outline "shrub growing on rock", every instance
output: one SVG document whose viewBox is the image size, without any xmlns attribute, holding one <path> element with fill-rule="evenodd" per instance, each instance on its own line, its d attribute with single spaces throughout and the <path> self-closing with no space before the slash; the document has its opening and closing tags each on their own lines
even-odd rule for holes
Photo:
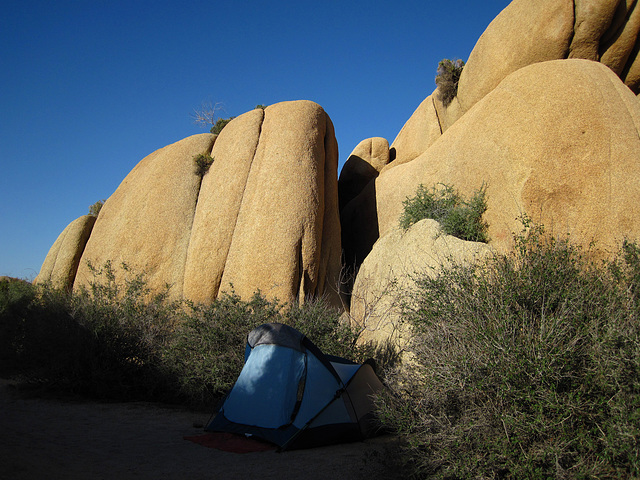
<svg viewBox="0 0 640 480">
<path fill-rule="evenodd" d="M 225 109 L 221 103 L 214 104 L 206 103 L 199 109 L 194 110 L 193 117 L 195 123 L 205 126 L 211 125 L 210 129 L 210 133 L 219 134 L 226 125 L 235 117 L 225 118 L 219 117 L 218 112 Z"/>
<path fill-rule="evenodd" d="M 485 195 L 486 189 L 484 185 L 477 191 L 469 201 L 465 201 L 457 191 L 451 185 L 439 184 L 428 190 L 422 183 L 418 188 L 415 197 L 407 198 L 403 203 L 404 209 L 399 220 L 400 226 L 405 230 L 415 223 L 423 219 L 428 218 L 438 221 L 446 234 L 455 236 L 464 240 L 488 242 L 487 231 L 488 225 L 481 218 L 487 208 Z"/>
<path fill-rule="evenodd" d="M 106 200 L 104 199 L 103 199 L 96 202 L 89 207 L 89 215 L 91 215 L 97 217 Z"/>
<path fill-rule="evenodd" d="M 437 75 L 435 78 L 435 82 L 438 88 L 438 97 L 445 107 L 449 105 L 457 95 L 458 85 L 461 74 L 465 64 L 465 62 L 459 59 L 453 61 L 448 59 L 444 59 L 438 63 Z"/>
<path fill-rule="evenodd" d="M 195 173 L 201 177 L 205 175 L 214 161 L 214 158 L 210 154 L 206 153 L 202 153 L 195 156 L 194 155 L 194 159 Z"/>
<path fill-rule="evenodd" d="M 225 119 L 223 118 L 218 118 L 211 128 L 209 133 L 218 134 L 222 131 L 222 130 L 229 122 L 235 118 L 236 117 L 230 117 Z"/>
</svg>

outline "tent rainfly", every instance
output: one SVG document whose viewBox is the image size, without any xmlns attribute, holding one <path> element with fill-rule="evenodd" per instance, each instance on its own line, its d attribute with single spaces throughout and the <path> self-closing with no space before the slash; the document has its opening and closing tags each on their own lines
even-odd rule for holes
<svg viewBox="0 0 640 480">
<path fill-rule="evenodd" d="M 270 323 L 259 326 L 249 333 L 245 354 L 245 364 L 235 384 L 222 403 L 214 418 L 206 427 L 207 431 L 229 432 L 257 437 L 277 445 L 281 450 L 310 447 L 365 439 L 374 435 L 378 428 L 373 416 L 373 395 L 383 387 L 370 362 L 356 364 L 343 358 L 325 355 L 304 335 L 290 326 L 276 323 Z"/>
</svg>

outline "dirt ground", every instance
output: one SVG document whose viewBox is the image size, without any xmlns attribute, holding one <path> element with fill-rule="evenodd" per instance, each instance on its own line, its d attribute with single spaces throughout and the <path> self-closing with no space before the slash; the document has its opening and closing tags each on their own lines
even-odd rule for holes
<svg viewBox="0 0 640 480">
<path fill-rule="evenodd" d="M 183 436 L 203 434 L 202 425 L 207 423 L 210 414 L 194 412 L 147 403 L 102 403 L 54 398 L 42 398 L 26 395 L 7 380 L 0 380 L 0 479 L 106 479 L 187 479 L 191 480 L 206 479 L 365 479 L 370 480 L 394 477 L 381 459 L 396 442 L 392 437 L 384 436 L 366 441 L 319 448 L 278 453 L 274 451 L 240 454 L 224 452 L 186 441 Z"/>
</svg>

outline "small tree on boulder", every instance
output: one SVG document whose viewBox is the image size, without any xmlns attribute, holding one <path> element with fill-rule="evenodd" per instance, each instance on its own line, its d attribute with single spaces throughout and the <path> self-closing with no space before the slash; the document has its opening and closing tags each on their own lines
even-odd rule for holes
<svg viewBox="0 0 640 480">
<path fill-rule="evenodd" d="M 221 103 L 213 104 L 209 103 L 207 104 L 203 104 L 199 110 L 194 110 L 193 119 L 194 117 L 194 123 L 206 126 L 211 125 L 210 129 L 210 133 L 219 134 L 226 125 L 235 117 L 223 118 L 218 115 L 218 112 L 224 108 Z"/>
<path fill-rule="evenodd" d="M 435 82 L 438 88 L 438 97 L 445 107 L 449 105 L 457 95 L 458 83 L 465 64 L 463 60 L 458 59 L 454 61 L 448 59 L 444 59 L 438 63 L 437 75 L 435 78 Z"/>
</svg>

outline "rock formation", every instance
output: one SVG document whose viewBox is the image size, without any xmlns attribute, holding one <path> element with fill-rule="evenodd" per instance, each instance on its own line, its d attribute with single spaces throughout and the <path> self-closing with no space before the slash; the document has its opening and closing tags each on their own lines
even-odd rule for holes
<svg viewBox="0 0 640 480">
<path fill-rule="evenodd" d="M 340 229 L 338 213 L 337 172 L 338 151 L 332 124 L 325 112 L 314 102 L 300 101 L 275 104 L 263 111 L 258 109 L 234 119 L 222 132 L 213 150 L 214 163 L 204 179 L 196 213 L 189 250 L 185 280 L 185 297 L 203 301 L 214 297 L 220 289 L 228 291 L 232 288 L 242 296 L 249 296 L 259 289 L 268 297 L 288 301 L 292 298 L 303 299 L 307 295 L 335 297 L 340 267 Z"/>
<path fill-rule="evenodd" d="M 391 145 L 390 162 L 356 197 L 341 208 L 345 259 L 357 266 L 363 261 L 377 239 L 396 222 L 404 199 L 415 194 L 417 183 L 451 183 L 468 193 L 486 181 L 490 182 L 488 190 L 490 209 L 486 217 L 490 224 L 494 242 L 509 241 L 515 218 L 525 211 L 540 221 L 545 218 L 559 228 L 579 233 L 585 243 L 591 238 L 598 240 L 604 250 L 614 247 L 613 231 L 619 236 L 637 234 L 635 222 L 626 220 L 622 207 L 613 207 L 614 201 L 605 202 L 606 208 L 621 212 L 611 217 L 603 211 L 596 216 L 610 218 L 598 228 L 598 220 L 586 218 L 579 222 L 574 209 L 565 210 L 558 199 L 563 196 L 573 205 L 585 198 L 586 204 L 576 210 L 596 215 L 596 202 L 577 192 L 589 182 L 580 178 L 590 159 L 582 167 L 576 151 L 613 160 L 608 145 L 625 152 L 623 166 L 605 166 L 602 175 L 630 175 L 636 168 L 632 160 L 636 147 L 633 137 L 625 137 L 622 131 L 634 131 L 635 103 L 630 95 L 640 92 L 640 70 L 638 32 L 640 28 L 640 7 L 635 0 L 542 0 L 538 2 L 514 0 L 492 21 L 476 44 L 462 72 L 456 98 L 447 108 L 438 101 L 437 90 L 422 102 Z M 551 161 L 556 162 L 551 170 L 564 178 L 565 187 L 534 187 L 531 179 L 526 180 L 530 192 L 519 198 L 521 188 L 504 182 L 522 182 L 511 173 L 518 169 L 525 177 L 527 168 L 546 169 Z M 510 94 L 507 89 L 520 70 L 527 70 L 531 87 Z M 606 65 L 613 76 L 593 66 L 578 67 L 570 62 L 584 59 Z M 470 159 L 474 155 L 498 169 L 493 173 L 486 172 Z M 591 134 L 599 139 L 590 152 L 582 141 Z M 608 139 L 594 132 L 602 123 L 606 131 L 619 136 Z M 590 191 L 602 188 L 609 191 L 602 183 L 592 181 Z M 484 100 L 500 87 L 502 93 L 490 99 L 500 105 Z M 510 120 L 497 110 L 520 116 Z M 570 127 L 585 124 L 585 134 Z M 566 70 L 553 60 L 567 60 Z M 574 185 L 566 178 L 571 175 L 580 180 Z M 618 116 L 626 126 L 613 126 Z M 609 105 L 604 104 L 611 96 L 618 98 Z M 500 156 L 506 162 L 501 165 L 495 163 Z M 552 112 L 554 108 L 563 108 L 562 114 Z M 564 151 L 554 146 L 559 142 L 564 145 Z M 536 65 L 546 66 L 532 70 L 527 69 Z M 620 202 L 630 206 L 633 199 Z M 467 151 L 457 151 L 463 143 Z M 492 146 L 489 140 L 500 136 Z M 553 106 L 545 105 L 548 96 Z M 548 158 L 533 158 L 534 153 Z M 571 145 L 574 140 L 578 148 L 574 150 Z M 542 194 L 545 189 L 556 193 Z M 523 106 L 531 99 L 531 107 Z"/>
<path fill-rule="evenodd" d="M 86 285 L 94 278 L 87 262 L 99 267 L 108 260 L 116 267 L 124 262 L 135 271 L 143 273 L 152 291 L 161 291 L 168 283 L 172 297 L 204 302 L 211 301 L 222 291 L 234 291 L 246 299 L 259 290 L 268 297 L 283 301 L 304 300 L 306 296 L 329 296 L 333 304 L 338 304 L 337 286 L 341 256 L 337 184 L 337 145 L 331 121 L 323 109 L 312 101 L 285 102 L 249 112 L 231 121 L 218 137 L 210 134 L 195 135 L 161 149 L 144 158 L 129 174 L 104 205 L 85 248 L 75 251 L 82 255 L 74 283 L 75 288 Z M 203 178 L 195 173 L 193 156 L 209 152 L 215 160 Z M 49 276 L 49 266 L 58 255 L 56 244 L 47 257 L 40 276 Z"/>
<path fill-rule="evenodd" d="M 435 92 L 424 100 L 403 127 L 391 146 L 391 162 L 386 169 L 408 162 L 422 153 L 446 130 L 459 118 L 510 74 L 528 65 L 557 59 L 576 58 L 598 61 L 610 67 L 635 94 L 640 93 L 640 63 L 637 58 L 640 47 L 637 34 L 640 30 L 640 8 L 635 0 L 542 0 L 534 2 L 527 0 L 514 0 L 491 22 L 476 44 L 465 66 L 460 79 L 457 96 L 447 108 L 439 102 Z"/>
<path fill-rule="evenodd" d="M 236 118 L 227 125 L 216 142 L 212 155 L 214 162 L 203 179 L 187 253 L 184 282 L 185 296 L 195 301 L 205 301 L 216 297 L 220 287 L 245 190 L 257 148 L 264 116 L 264 110 L 256 109 Z"/>
<path fill-rule="evenodd" d="M 640 239 L 640 130 L 640 68 L 639 53 L 640 9 L 636 0 L 515 0 L 494 19 L 477 42 L 462 73 L 456 97 L 445 108 L 436 90 L 417 107 L 392 144 L 381 138 L 366 139 L 355 148 L 337 179 L 337 144 L 330 119 L 318 105 L 308 101 L 285 102 L 249 112 L 232 120 L 218 137 L 207 134 L 190 137 L 151 154 L 136 166 L 105 204 L 93 228 L 85 249 L 80 225 L 71 224 L 54 245 L 37 280 L 66 285 L 84 286 L 92 279 L 86 263 L 123 262 L 144 273 L 154 291 L 170 283 L 173 296 L 206 302 L 231 289 L 245 298 L 257 291 L 287 301 L 328 294 L 339 305 L 336 291 L 342 260 L 353 273 L 362 265 L 354 284 L 352 314 L 364 318 L 357 299 L 380 295 L 380 284 L 390 277 L 380 269 L 391 264 L 379 249 L 393 251 L 415 233 L 399 234 L 395 229 L 406 198 L 415 195 L 418 185 L 450 184 L 468 198 L 485 183 L 488 205 L 485 215 L 492 248 L 499 251 L 511 248 L 512 233 L 520 230 L 519 218 L 525 214 L 556 234 L 570 233 L 572 240 L 604 256 L 617 249 L 622 238 Z M 191 159 L 198 153 L 210 153 L 215 161 L 203 178 L 195 173 Z M 451 244 L 436 241 L 430 246 L 433 259 Z"/>
<path fill-rule="evenodd" d="M 358 144 L 345 163 L 341 171 L 338 186 L 340 205 L 340 211 L 349 202 L 358 195 L 369 182 L 377 177 L 380 172 L 390 162 L 390 153 L 388 141 L 380 137 L 375 137 L 364 140 Z"/>
<path fill-rule="evenodd" d="M 573 32 L 574 18 L 574 2 L 570 0 L 541 0 L 534 2 L 526 0 L 514 0 L 491 22 L 476 44 L 464 68 L 459 82 L 458 97 L 462 112 L 466 112 L 492 90 L 506 77 L 519 69 L 534 63 L 563 58 L 567 57 Z"/>
<path fill-rule="evenodd" d="M 350 318 L 353 324 L 364 331 L 358 339 L 363 343 L 373 342 L 379 346 L 387 341 L 391 341 L 395 347 L 402 347 L 407 333 L 400 322 L 401 314 L 400 299 L 406 299 L 415 285 L 416 279 L 423 275 L 435 275 L 444 267 L 453 263 L 475 262 L 491 254 L 491 248 L 483 243 L 464 241 L 443 233 L 435 220 L 426 219 L 418 222 L 405 231 L 396 227 L 377 242 L 361 266 L 352 291 Z"/>
<path fill-rule="evenodd" d="M 435 95 L 430 95 L 423 101 L 402 128 L 391 146 L 393 165 L 399 165 L 410 161 L 417 157 L 421 154 L 442 134 L 442 130 L 436 107 L 436 100 Z"/>
<path fill-rule="evenodd" d="M 194 171 L 193 156 L 211 150 L 215 137 L 209 133 L 192 136 L 154 152 L 140 161 L 103 205 L 82 257 L 74 283 L 75 287 L 87 284 L 94 278 L 87 261 L 100 268 L 108 259 L 116 268 L 123 262 L 137 272 L 144 272 L 150 289 L 154 291 L 161 291 L 167 284 L 171 285 L 171 293 L 176 297 L 181 296 L 187 250 L 200 186 L 200 178 Z"/>
<path fill-rule="evenodd" d="M 458 94 L 462 115 L 496 87 L 510 74 L 528 65 L 557 59 L 578 58 L 601 62 L 615 72 L 635 94 L 639 93 L 640 84 L 638 77 L 640 62 L 636 61 L 638 49 L 638 32 L 640 28 L 640 8 L 635 0 L 541 0 L 534 2 L 527 0 L 514 0 L 491 22 L 476 44 L 465 66 L 460 79 Z"/>
<path fill-rule="evenodd" d="M 640 218 L 637 213 L 640 197 L 640 104 L 634 95 L 610 69 L 599 63 L 583 60 L 559 60 L 530 65 L 512 74 L 446 131 L 429 149 L 416 159 L 383 172 L 343 211 L 343 218 L 349 215 L 351 232 L 361 232 L 364 241 L 355 249 L 361 258 L 376 239 L 369 223 L 362 223 L 352 212 L 374 210 L 380 238 L 393 229 L 401 213 L 403 200 L 414 195 L 419 184 L 430 185 L 445 183 L 453 185 L 469 198 L 483 183 L 487 184 L 488 209 L 483 218 L 489 223 L 490 243 L 499 249 L 510 249 L 512 233 L 520 230 L 518 218 L 524 213 L 560 234 L 570 232 L 574 241 L 588 247 L 592 242 L 603 252 L 616 250 L 624 236 L 640 239 Z"/>
<path fill-rule="evenodd" d="M 76 273 L 79 266 L 81 257 L 97 217 L 90 215 L 85 215 L 75 220 L 68 225 L 58 237 L 52 246 L 48 254 L 34 283 L 39 284 L 50 283 L 54 286 L 68 290 L 72 288 Z"/>
</svg>

